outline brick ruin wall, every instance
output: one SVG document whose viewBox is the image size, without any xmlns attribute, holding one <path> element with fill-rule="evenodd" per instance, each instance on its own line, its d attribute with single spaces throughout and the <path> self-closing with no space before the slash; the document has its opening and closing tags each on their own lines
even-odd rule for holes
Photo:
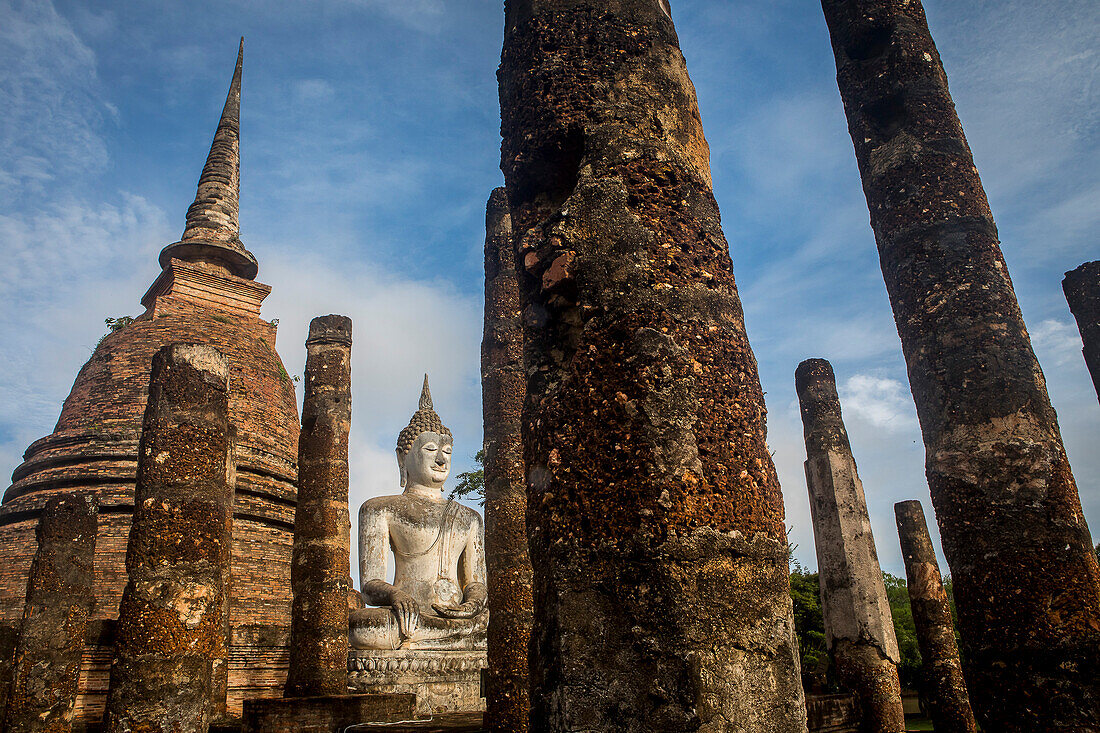
<svg viewBox="0 0 1100 733">
<path fill-rule="evenodd" d="M 290 565 L 296 492 L 298 417 L 293 385 L 275 351 L 275 326 L 255 316 L 197 307 L 193 301 L 162 294 L 147 313 L 126 328 L 105 337 L 79 373 L 53 433 L 29 446 L 0 507 L 0 546 L 5 548 L 5 563 L 0 564 L 0 623 L 18 622 L 22 612 L 27 571 L 36 549 L 35 527 L 40 509 L 53 494 L 80 489 L 93 491 L 101 503 L 95 567 L 97 605 L 89 631 L 78 700 L 77 721 L 94 722 L 102 717 L 109 672 L 114 619 L 126 580 L 125 556 L 132 511 L 138 437 L 147 395 L 151 356 L 166 343 L 188 341 L 213 345 L 227 357 L 231 367 L 231 418 L 237 426 L 237 490 L 235 502 L 231 600 L 230 713 L 239 716 L 243 698 L 279 696 L 286 677 L 288 664 L 287 642 L 290 619 Z"/>
</svg>

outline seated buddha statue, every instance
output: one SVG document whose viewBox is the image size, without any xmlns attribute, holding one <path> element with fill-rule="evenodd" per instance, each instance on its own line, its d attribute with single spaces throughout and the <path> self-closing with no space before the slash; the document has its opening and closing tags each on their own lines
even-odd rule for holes
<svg viewBox="0 0 1100 733">
<path fill-rule="evenodd" d="M 436 649 L 467 650 L 484 649 L 488 616 L 483 524 L 479 513 L 444 496 L 443 488 L 450 471 L 452 435 L 434 411 L 426 374 L 418 410 L 399 435 L 396 451 L 403 493 L 372 498 L 363 503 L 359 512 L 359 557 L 362 599 L 369 607 L 351 610 L 349 635 L 352 649 Z M 386 582 L 393 556 L 393 583 Z"/>
</svg>

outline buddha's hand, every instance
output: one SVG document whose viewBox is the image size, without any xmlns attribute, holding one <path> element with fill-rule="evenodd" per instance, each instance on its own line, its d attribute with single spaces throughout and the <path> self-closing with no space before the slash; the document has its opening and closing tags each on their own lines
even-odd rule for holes
<svg viewBox="0 0 1100 733">
<path fill-rule="evenodd" d="M 446 618 L 459 619 L 467 619 L 472 618 L 480 613 L 484 605 L 482 602 L 472 600 L 455 605 L 431 604 L 439 616 Z"/>
<path fill-rule="evenodd" d="M 400 633 L 405 638 L 411 637 L 419 625 L 420 611 L 418 603 L 410 596 L 402 592 L 394 590 L 391 607 L 397 619 Z"/>
<path fill-rule="evenodd" d="M 433 608 L 439 616 L 446 618 L 461 619 L 467 619 L 472 618 L 482 612 L 486 604 L 487 598 L 487 589 L 483 583 L 469 583 L 465 590 L 463 603 L 457 604 L 433 604 Z"/>
</svg>

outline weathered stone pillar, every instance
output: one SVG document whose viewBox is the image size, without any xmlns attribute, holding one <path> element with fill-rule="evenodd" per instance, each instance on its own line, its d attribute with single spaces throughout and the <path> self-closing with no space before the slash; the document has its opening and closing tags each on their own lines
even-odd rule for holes
<svg viewBox="0 0 1100 733">
<path fill-rule="evenodd" d="M 508 0 L 499 80 L 503 135 L 502 162 L 510 203 L 523 313 L 527 393 L 523 415 L 523 443 L 528 485 L 528 532 L 534 572 L 535 617 L 530 671 L 533 731 L 802 731 L 805 717 L 790 599 L 782 496 L 766 443 L 765 406 L 710 182 L 708 147 L 667 4 L 656 0 Z"/>
<path fill-rule="evenodd" d="M 211 720 L 213 724 L 226 723 L 233 724 L 228 708 L 229 664 L 229 654 L 231 631 L 231 600 L 222 607 L 222 631 L 225 641 L 226 655 L 212 659 L 211 680 Z M 227 471 L 227 481 L 230 493 L 229 500 L 230 507 L 235 507 L 237 431 L 236 426 L 230 421 L 227 431 L 227 443 L 226 450 L 228 458 Z M 227 599 L 233 598 L 232 581 L 232 561 L 221 567 L 224 594 Z"/>
<path fill-rule="evenodd" d="M 926 696 L 935 730 L 939 733 L 976 733 L 977 729 L 963 677 L 950 606 L 943 584 L 931 539 L 920 502 L 913 500 L 896 503 L 894 508 L 907 577 L 909 599 L 921 654 Z"/>
<path fill-rule="evenodd" d="M 152 372 L 140 443 L 134 514 L 127 552 L 128 582 L 120 605 L 116 645 L 107 704 L 109 733 L 136 731 L 206 732 L 210 723 L 213 661 L 226 657 L 224 606 L 227 602 L 223 572 L 230 560 L 232 517 L 232 458 L 228 450 L 228 370 L 224 358 L 209 345 L 173 344 L 160 349 L 152 360 Z"/>
<path fill-rule="evenodd" d="M 8 621 L 0 623 L 0 721 L 5 713 L 10 692 L 14 666 L 15 647 L 18 640 L 19 621 Z"/>
<path fill-rule="evenodd" d="M 867 733 L 904 733 L 905 726 L 897 664 L 900 659 L 891 612 L 873 538 L 865 498 L 845 428 L 831 364 L 823 359 L 808 359 L 798 366 L 795 377 L 805 436 L 807 455 L 805 466 L 816 549 L 827 644 L 833 655 L 839 680 L 859 695 L 864 729 Z"/>
<path fill-rule="evenodd" d="M 295 522 L 292 573 L 293 600 L 290 671 L 285 690 L 286 697 L 346 694 L 349 641 L 349 606 L 350 532 L 348 446 L 351 417 L 351 319 L 337 314 L 313 318 L 306 343 L 305 390 L 299 446 L 298 496 Z"/>
<path fill-rule="evenodd" d="M 948 90 L 947 81 L 919 0 L 822 0 L 838 70 L 838 80 L 925 443 L 927 475 L 955 591 L 968 686 L 979 722 L 987 731 L 1092 730 L 1100 716 L 1100 573 L 1054 413 L 1014 294 L 987 200 Z"/>
<path fill-rule="evenodd" d="M 495 733 L 524 733 L 528 728 L 529 707 L 528 652 L 533 614 L 532 569 L 528 551 L 525 519 L 527 503 L 521 432 L 521 419 L 526 379 L 523 364 L 522 324 L 506 189 L 498 188 L 491 193 L 486 212 L 484 335 L 482 345 L 482 378 L 485 456 L 485 534 L 490 614 L 488 632 L 488 662 L 486 698 L 486 727 Z"/>
<path fill-rule="evenodd" d="M 88 618 L 95 605 L 93 567 L 97 533 L 98 506 L 96 500 L 87 494 L 77 493 L 50 498 L 42 512 L 36 530 L 38 546 L 29 575 L 22 624 L 16 647 L 13 680 L 3 728 L 7 733 L 60 732 L 71 730 Z"/>
<path fill-rule="evenodd" d="M 1100 398 L 1100 261 L 1093 261 L 1082 264 L 1074 270 L 1066 273 L 1062 283 L 1062 287 L 1072 312 L 1076 319 L 1083 343 L 1083 354 L 1097 393 Z"/>
</svg>

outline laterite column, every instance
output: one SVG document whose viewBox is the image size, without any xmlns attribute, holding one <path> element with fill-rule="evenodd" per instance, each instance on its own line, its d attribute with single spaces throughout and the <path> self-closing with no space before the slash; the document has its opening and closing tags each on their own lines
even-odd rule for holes
<svg viewBox="0 0 1100 733">
<path fill-rule="evenodd" d="M 528 552 L 525 517 L 527 504 L 521 432 L 521 420 L 526 378 L 523 366 L 522 325 L 506 189 L 496 188 L 488 201 L 486 214 L 484 335 L 481 356 L 485 453 L 485 536 L 490 614 L 488 632 L 488 671 L 486 695 L 486 727 L 494 733 L 524 733 L 528 728 L 529 707 L 528 654 L 533 612 L 531 560 Z"/>
<path fill-rule="evenodd" d="M 521 299 L 527 381 L 523 434 L 535 607 L 531 673 L 532 731 L 804 731 L 806 723 L 793 624 L 782 497 L 766 440 L 764 401 L 711 185 L 708 146 L 667 3 L 656 0 L 508 0 L 499 80 L 503 138 L 502 163 L 509 199 Z"/>
<path fill-rule="evenodd" d="M 814 532 L 826 636 L 840 681 L 859 695 L 864 733 L 904 733 L 905 726 L 897 664 L 900 659 L 890 608 L 873 538 L 863 487 L 859 478 L 844 424 L 832 366 L 824 359 L 808 359 L 798 366 L 795 377 L 805 436 L 807 459 L 805 466 Z"/>
<path fill-rule="evenodd" d="M 1100 261 L 1093 261 L 1082 264 L 1074 270 L 1066 273 L 1062 283 L 1063 290 L 1071 311 L 1075 317 L 1083 343 L 1083 354 L 1097 393 L 1100 398 Z"/>
<path fill-rule="evenodd" d="M 212 710 L 212 666 L 226 657 L 224 569 L 230 561 L 233 487 L 228 417 L 228 369 L 224 358 L 210 346 L 174 343 L 161 349 L 154 357 L 140 444 L 134 515 L 127 550 L 128 582 L 120 605 L 116 645 L 107 704 L 108 732 L 161 731 L 206 733 Z"/>
<path fill-rule="evenodd" d="M 907 576 L 907 588 L 921 656 L 926 698 L 935 730 L 939 733 L 977 733 L 977 728 L 963 677 L 950 606 L 943 584 L 921 503 L 913 500 L 895 503 L 895 514 Z"/>
<path fill-rule="evenodd" d="M 837 65 L 837 76 L 925 444 L 927 477 L 954 586 L 968 687 L 980 726 L 990 731 L 1100 730 L 1100 573 L 1054 412 L 1017 303 L 986 196 L 950 96 L 946 77 L 919 0 L 822 0 Z"/>
<path fill-rule="evenodd" d="M 349 640 L 349 603 L 350 533 L 348 445 L 351 417 L 351 371 L 352 319 L 334 314 L 312 319 L 306 344 L 305 389 L 299 445 L 298 500 L 295 518 L 292 576 L 293 599 L 290 671 L 285 694 L 291 696 L 346 695 Z"/>
<path fill-rule="evenodd" d="M 57 496 L 48 501 L 40 516 L 36 530 L 38 546 L 29 574 L 26 600 L 15 655 L 13 683 L 3 728 L 8 733 L 58 733 L 71 730 L 88 619 L 95 606 L 93 566 L 97 534 L 98 505 L 94 497 L 81 493 Z"/>
</svg>

